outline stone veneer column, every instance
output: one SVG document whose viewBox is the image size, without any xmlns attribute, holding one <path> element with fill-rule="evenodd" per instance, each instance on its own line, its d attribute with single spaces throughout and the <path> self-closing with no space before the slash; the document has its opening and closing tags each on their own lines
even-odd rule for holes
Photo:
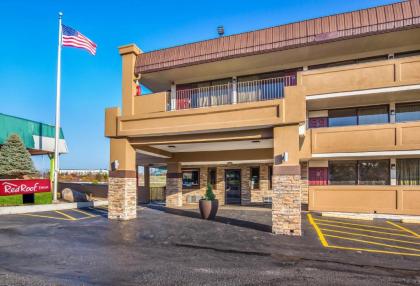
<svg viewBox="0 0 420 286">
<path fill-rule="evenodd" d="M 182 207 L 182 178 L 181 163 L 168 163 L 167 167 L 166 184 L 166 207 Z"/>
<path fill-rule="evenodd" d="M 274 234 L 297 235 L 301 235 L 301 187 L 300 166 L 274 166 L 273 175 L 273 186 L 272 209 L 272 230 Z"/>
<path fill-rule="evenodd" d="M 299 236 L 302 234 L 301 225 L 301 167 L 299 164 L 299 137 L 298 124 L 278 127 L 273 128 L 274 146 L 273 186 L 272 207 L 272 232 L 276 234 L 293 235 Z"/>
<path fill-rule="evenodd" d="M 136 153 L 128 140 L 123 138 L 111 138 L 110 143 L 110 154 L 111 170 L 109 175 L 108 196 L 108 218 L 110 219 L 127 220 L 136 218 L 137 212 L 137 190 L 136 165 Z"/>
<path fill-rule="evenodd" d="M 136 218 L 137 214 L 137 190 L 136 186 L 137 180 L 135 171 L 111 171 L 109 176 L 108 199 L 109 203 L 108 210 L 108 219 L 128 220 Z"/>
</svg>

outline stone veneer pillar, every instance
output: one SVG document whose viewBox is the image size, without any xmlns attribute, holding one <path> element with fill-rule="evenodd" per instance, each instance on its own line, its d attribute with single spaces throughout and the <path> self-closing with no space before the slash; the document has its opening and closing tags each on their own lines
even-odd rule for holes
<svg viewBox="0 0 420 286">
<path fill-rule="evenodd" d="M 182 207 L 182 178 L 181 163 L 168 163 L 167 167 L 166 184 L 166 207 Z"/>
<path fill-rule="evenodd" d="M 135 171 L 111 171 L 109 176 L 108 197 L 108 218 L 111 219 L 124 220 L 128 220 L 136 218 L 137 214 L 137 190 L 136 186 L 137 180 Z"/>
<path fill-rule="evenodd" d="M 273 171 L 273 186 L 272 209 L 272 232 L 275 234 L 294 235 L 299 236 L 302 234 L 301 227 L 301 186 L 300 165 L 296 166 L 274 166 Z"/>
</svg>

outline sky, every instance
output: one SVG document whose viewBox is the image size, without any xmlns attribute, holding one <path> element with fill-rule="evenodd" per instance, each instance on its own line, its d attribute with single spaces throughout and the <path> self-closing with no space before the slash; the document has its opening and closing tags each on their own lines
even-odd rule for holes
<svg viewBox="0 0 420 286">
<path fill-rule="evenodd" d="M 98 46 L 96 56 L 91 56 L 87 51 L 71 48 L 63 48 L 62 59 L 61 125 L 69 148 L 69 153 L 60 157 L 61 168 L 89 169 L 108 168 L 109 158 L 109 142 L 104 136 L 104 109 L 108 107 L 121 106 L 121 60 L 116 47 L 130 43 L 136 43 L 144 52 L 217 37 L 216 27 L 223 24 L 227 35 L 338 13 L 397 2 L 389 0 L 354 0 L 350 1 L 328 0 L 262 0 L 258 1 L 238 0 L 165 1 L 159 0 L 150 1 L 142 0 L 107 1 L 91 0 L 0 0 L 0 29 L 2 38 L 0 48 L 0 112 L 47 123 L 54 124 L 55 116 L 56 71 L 58 34 L 58 11 L 64 12 L 63 24 L 73 27 L 94 41 Z M 47 158 L 38 157 L 34 159 L 38 169 L 46 169 L 49 165 Z"/>
</svg>

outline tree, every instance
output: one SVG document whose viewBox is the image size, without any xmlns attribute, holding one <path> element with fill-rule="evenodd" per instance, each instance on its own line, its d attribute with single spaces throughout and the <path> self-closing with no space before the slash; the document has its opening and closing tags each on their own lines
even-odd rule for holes
<svg viewBox="0 0 420 286">
<path fill-rule="evenodd" d="M 32 160 L 30 153 L 26 149 L 20 137 L 16 134 L 11 134 L 0 150 L 0 177 L 16 178 L 20 178 L 26 175 L 33 175 L 37 173 Z"/>
</svg>

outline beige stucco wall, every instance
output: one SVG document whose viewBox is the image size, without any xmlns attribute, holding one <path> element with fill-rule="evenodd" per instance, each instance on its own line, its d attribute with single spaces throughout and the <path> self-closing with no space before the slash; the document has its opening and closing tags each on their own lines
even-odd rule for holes
<svg viewBox="0 0 420 286">
<path fill-rule="evenodd" d="M 309 186 L 309 210 L 314 211 L 328 211 L 351 212 L 378 213 L 405 214 L 420 215 L 420 186 L 331 186 Z"/>
<path fill-rule="evenodd" d="M 350 65 L 306 71 L 302 72 L 300 84 L 304 87 L 306 95 L 312 95 L 337 92 L 341 92 L 395 86 L 416 84 L 420 83 L 420 56 L 411 57 L 367 63 Z"/>
<path fill-rule="evenodd" d="M 408 123 L 384 124 L 360 126 L 333 127 L 312 129 L 310 134 L 312 139 L 311 146 L 311 152 L 316 153 L 356 152 L 381 151 L 389 151 L 416 150 L 420 149 L 420 122 L 406 122 Z"/>
</svg>

